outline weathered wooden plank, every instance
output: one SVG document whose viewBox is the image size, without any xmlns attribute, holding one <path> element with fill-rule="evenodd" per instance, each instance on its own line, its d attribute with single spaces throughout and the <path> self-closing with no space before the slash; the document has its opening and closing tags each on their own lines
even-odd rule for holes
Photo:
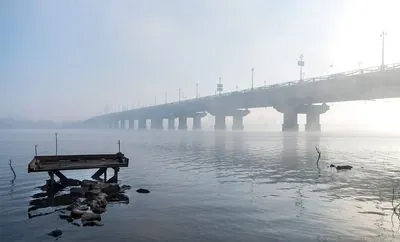
<svg viewBox="0 0 400 242">
<path fill-rule="evenodd" d="M 129 163 L 129 159 L 125 157 L 121 152 L 116 154 L 99 154 L 77 155 L 68 155 L 46 156 L 35 156 L 32 160 L 28 165 L 28 172 L 40 172 L 60 170 L 67 170 L 88 169 L 120 167 L 128 167 Z"/>
</svg>

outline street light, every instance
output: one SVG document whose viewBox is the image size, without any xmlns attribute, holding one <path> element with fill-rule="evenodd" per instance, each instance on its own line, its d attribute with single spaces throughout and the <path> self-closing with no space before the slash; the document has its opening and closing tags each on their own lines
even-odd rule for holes
<svg viewBox="0 0 400 242">
<path fill-rule="evenodd" d="M 165 103 L 167 103 L 167 92 L 165 92 Z"/>
<path fill-rule="evenodd" d="M 252 80 L 251 78 L 252 81 L 251 88 L 253 91 L 254 87 L 254 68 L 251 69 L 252 75 Z"/>
<path fill-rule="evenodd" d="M 200 97 L 199 96 L 199 94 L 198 87 L 199 83 L 197 81 L 196 86 L 196 98 Z"/>
<path fill-rule="evenodd" d="M 382 31 L 382 34 L 381 32 L 380 36 L 382 39 L 382 62 L 381 66 L 382 70 L 385 68 L 384 63 L 384 47 L 385 37 L 387 34 L 386 32 Z"/>
<path fill-rule="evenodd" d="M 181 96 L 181 88 L 179 88 L 179 95 L 178 102 L 180 102 Z"/>
<path fill-rule="evenodd" d="M 300 68 L 300 83 L 303 79 L 303 73 L 302 69 L 304 65 L 304 59 L 303 61 L 304 56 L 302 53 L 299 58 L 298 63 L 297 63 Z"/>
<path fill-rule="evenodd" d="M 219 94 L 220 96 L 223 90 L 223 85 L 221 80 L 223 79 L 220 77 L 219 78 L 219 83 L 217 85 L 217 91 Z"/>
</svg>

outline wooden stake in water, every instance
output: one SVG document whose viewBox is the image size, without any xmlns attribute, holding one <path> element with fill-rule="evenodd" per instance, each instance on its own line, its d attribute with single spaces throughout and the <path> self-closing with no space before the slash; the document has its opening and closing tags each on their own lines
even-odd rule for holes
<svg viewBox="0 0 400 242">
<path fill-rule="evenodd" d="M 118 150 L 120 154 L 120 140 L 118 140 Z"/>
<path fill-rule="evenodd" d="M 55 132 L 55 136 L 56 148 L 56 152 L 55 152 L 57 156 L 58 152 L 58 134 L 59 133 Z"/>
<path fill-rule="evenodd" d="M 35 156 L 37 156 L 37 145 L 35 145 Z"/>
<path fill-rule="evenodd" d="M 10 158 L 9 163 L 9 165 L 11 170 L 13 173 L 14 177 L 13 182 L 16 178 L 16 174 L 12 166 L 12 161 Z"/>
</svg>

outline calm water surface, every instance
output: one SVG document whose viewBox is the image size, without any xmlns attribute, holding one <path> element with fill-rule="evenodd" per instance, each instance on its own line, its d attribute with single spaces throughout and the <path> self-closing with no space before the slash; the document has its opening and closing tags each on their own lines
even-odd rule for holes
<svg viewBox="0 0 400 242">
<path fill-rule="evenodd" d="M 37 187 L 44 184 L 47 174 L 27 174 L 27 165 L 34 155 L 34 144 L 38 144 L 39 155 L 54 154 L 54 131 L 0 131 L 0 241 L 55 241 L 47 233 L 58 227 L 64 231 L 60 241 L 400 241 L 399 218 L 393 215 L 392 205 L 393 187 L 395 187 L 394 205 L 400 203 L 400 136 L 322 134 L 318 135 L 270 133 L 262 132 L 212 132 L 94 131 L 81 131 L 65 130 L 59 131 L 59 153 L 65 154 L 118 152 L 117 139 L 122 140 L 121 150 L 130 160 L 130 167 L 121 169 L 120 176 L 121 183 L 130 185 L 134 188 L 128 191 L 129 204 L 114 203 L 108 205 L 106 213 L 102 215 L 103 227 L 76 227 L 59 218 L 58 213 L 53 211 L 60 207 L 49 207 L 32 211 L 31 215 L 49 214 L 30 218 L 27 213 L 31 202 L 40 191 Z M 332 163 L 353 165 L 353 171 L 339 172 L 326 166 Z M 72 178 L 89 178 L 93 171 L 70 172 L 65 173 Z M 315 146 L 319 146 L 323 154 L 317 169 L 316 156 Z M 17 176 L 15 182 L 7 162 L 13 160 Z M 134 191 L 141 187 L 151 189 L 151 194 L 139 194 Z"/>
</svg>

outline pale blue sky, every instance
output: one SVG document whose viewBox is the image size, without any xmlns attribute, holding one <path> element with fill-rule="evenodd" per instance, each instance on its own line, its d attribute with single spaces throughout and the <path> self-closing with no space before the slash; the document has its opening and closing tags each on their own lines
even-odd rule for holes
<svg viewBox="0 0 400 242">
<path fill-rule="evenodd" d="M 185 1 L 133 1 L 0 1 L 0 117 L 19 116 L 34 119 L 70 120 L 83 119 L 102 113 L 106 105 L 113 107 L 123 105 L 152 104 L 156 95 L 158 102 L 163 102 L 167 91 L 169 101 L 178 99 L 178 87 L 182 88 L 185 97 L 195 96 L 195 87 L 198 80 L 201 95 L 213 94 L 220 75 L 227 90 L 249 88 L 251 83 L 251 68 L 255 67 L 255 84 L 260 87 L 265 81 L 270 84 L 298 79 L 299 72 L 296 63 L 299 54 L 304 53 L 306 65 L 304 69 L 306 77 L 328 74 L 332 72 L 356 68 L 359 61 L 365 65 L 380 65 L 380 41 L 379 34 L 383 29 L 387 31 L 387 62 L 400 62 L 400 49 L 394 44 L 400 42 L 397 24 L 400 20 L 397 13 L 399 5 L 396 1 L 348 1 L 340 0 L 322 1 L 318 0 L 246 1 L 219 0 Z"/>
</svg>

